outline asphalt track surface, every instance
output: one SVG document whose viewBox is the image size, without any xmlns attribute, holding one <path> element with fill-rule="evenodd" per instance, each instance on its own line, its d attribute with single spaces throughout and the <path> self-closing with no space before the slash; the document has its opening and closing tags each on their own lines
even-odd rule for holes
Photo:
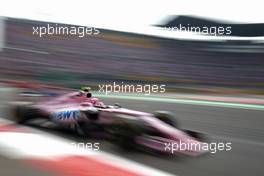
<svg viewBox="0 0 264 176">
<path fill-rule="evenodd" d="M 253 175 L 264 175 L 263 161 L 264 161 L 264 110 L 251 110 L 227 107 L 219 107 L 200 105 L 195 105 L 176 103 L 155 102 L 136 100 L 129 100 L 108 98 L 101 99 L 107 104 L 119 103 L 124 107 L 142 111 L 151 112 L 158 110 L 164 110 L 174 112 L 180 124 L 181 128 L 186 128 L 203 132 L 208 134 L 211 142 L 232 142 L 232 151 L 219 151 L 215 153 L 195 158 L 183 157 L 164 157 L 142 152 L 126 152 L 121 150 L 117 147 L 107 142 L 96 139 L 84 139 L 78 136 L 49 129 L 34 127 L 62 137 L 80 142 L 100 142 L 100 149 L 107 152 L 115 154 L 146 165 L 178 175 L 182 175 L 187 176 L 191 175 L 200 176 L 210 176 L 215 175 L 219 176 L 234 175 L 244 176 Z M 11 172 L 9 167 L 20 169 L 20 174 L 23 169 L 23 175 L 40 175 L 40 172 L 34 172 L 34 170 L 25 166 L 21 170 L 21 165 L 15 161 L 11 161 L 4 158 L 0 157 L 1 174 L 8 175 L 16 175 Z M 43 173 L 44 176 L 49 173 Z"/>
</svg>

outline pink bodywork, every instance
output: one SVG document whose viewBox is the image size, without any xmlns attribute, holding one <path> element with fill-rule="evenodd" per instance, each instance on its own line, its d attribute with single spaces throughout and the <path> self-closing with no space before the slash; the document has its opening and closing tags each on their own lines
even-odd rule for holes
<svg viewBox="0 0 264 176">
<path fill-rule="evenodd" d="M 43 113 L 52 114 L 56 112 L 68 110 L 73 110 L 78 111 L 85 108 L 90 107 L 96 107 L 100 114 L 99 123 L 105 124 L 106 123 L 112 123 L 114 115 L 121 114 L 126 115 L 132 118 L 140 120 L 143 124 L 156 131 L 161 135 L 157 136 L 145 135 L 139 136 L 136 138 L 136 142 L 144 146 L 157 151 L 164 153 L 179 154 L 183 154 L 187 155 L 194 156 L 200 155 L 208 152 L 207 150 L 197 149 L 194 150 L 192 149 L 181 150 L 181 149 L 175 147 L 181 143 L 185 143 L 187 145 L 203 145 L 204 142 L 198 140 L 190 136 L 183 131 L 179 129 L 173 127 L 167 124 L 156 118 L 155 118 L 153 114 L 112 106 L 105 106 L 104 103 L 97 98 L 88 98 L 85 96 L 79 96 L 79 91 L 70 93 L 43 101 L 40 102 L 34 105 L 36 108 L 40 109 Z M 72 123 L 76 122 L 76 119 L 67 121 L 68 123 Z"/>
</svg>

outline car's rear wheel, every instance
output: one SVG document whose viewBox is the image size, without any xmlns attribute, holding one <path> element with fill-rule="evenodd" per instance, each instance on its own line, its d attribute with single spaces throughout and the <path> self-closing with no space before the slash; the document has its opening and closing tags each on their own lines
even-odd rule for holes
<svg viewBox="0 0 264 176">
<path fill-rule="evenodd" d="M 154 114 L 154 116 L 158 119 L 171 126 L 176 128 L 178 127 L 178 123 L 177 123 L 175 118 L 173 114 L 169 112 L 163 111 L 156 111 Z"/>
<path fill-rule="evenodd" d="M 39 116 L 40 115 L 37 109 L 35 109 L 31 107 L 19 105 L 15 107 L 14 114 L 14 119 L 17 123 L 22 124 L 26 123 L 27 121 L 35 118 Z"/>
</svg>

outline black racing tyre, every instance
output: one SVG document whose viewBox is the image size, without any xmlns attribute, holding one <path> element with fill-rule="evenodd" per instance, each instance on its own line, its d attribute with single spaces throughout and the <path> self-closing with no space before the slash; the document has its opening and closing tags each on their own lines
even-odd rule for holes
<svg viewBox="0 0 264 176">
<path fill-rule="evenodd" d="M 190 136 L 200 141 L 205 142 L 209 141 L 205 134 L 198 132 L 190 130 L 188 130 L 184 129 L 183 131 Z"/>
<path fill-rule="evenodd" d="M 22 124 L 26 123 L 28 120 L 33 119 L 37 117 L 39 117 L 39 113 L 38 110 L 35 109 L 31 107 L 25 106 L 21 106 L 19 105 L 15 107 L 14 114 L 14 119 L 17 123 Z"/>
<path fill-rule="evenodd" d="M 169 112 L 163 111 L 156 111 L 154 114 L 155 117 L 167 124 L 168 124 L 173 127 L 178 128 L 178 123 L 177 123 L 173 114 Z"/>
</svg>

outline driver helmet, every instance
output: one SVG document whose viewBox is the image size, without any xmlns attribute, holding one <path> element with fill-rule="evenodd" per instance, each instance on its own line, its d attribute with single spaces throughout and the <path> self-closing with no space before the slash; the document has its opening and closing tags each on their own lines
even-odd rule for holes
<svg viewBox="0 0 264 176">
<path fill-rule="evenodd" d="M 87 98 L 91 98 L 92 96 L 92 94 L 90 92 L 91 88 L 89 87 L 81 87 L 80 93 L 81 92 L 86 95 Z"/>
</svg>

